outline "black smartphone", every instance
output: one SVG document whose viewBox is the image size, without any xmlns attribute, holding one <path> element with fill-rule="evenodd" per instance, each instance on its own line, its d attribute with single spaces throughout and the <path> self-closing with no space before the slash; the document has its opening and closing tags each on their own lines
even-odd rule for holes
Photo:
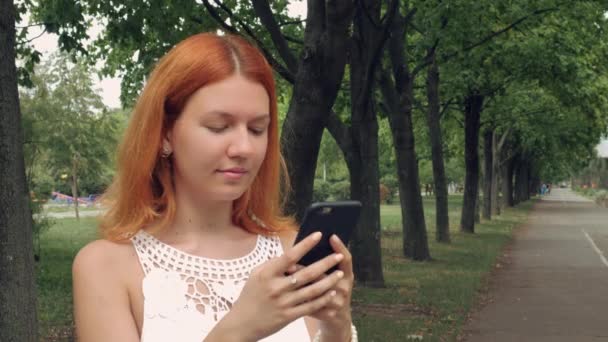
<svg viewBox="0 0 608 342">
<path fill-rule="evenodd" d="M 305 212 L 302 222 L 294 243 L 296 244 L 312 233 L 319 231 L 323 234 L 321 241 L 306 254 L 298 263 L 302 265 L 307 266 L 335 252 L 334 251 L 329 241 L 330 237 L 335 233 L 345 245 L 348 245 L 351 235 L 357 224 L 361 209 L 361 202 L 357 201 L 336 201 L 334 202 L 317 202 L 310 205 Z M 337 269 L 336 266 L 326 272 L 328 274 Z"/>
</svg>

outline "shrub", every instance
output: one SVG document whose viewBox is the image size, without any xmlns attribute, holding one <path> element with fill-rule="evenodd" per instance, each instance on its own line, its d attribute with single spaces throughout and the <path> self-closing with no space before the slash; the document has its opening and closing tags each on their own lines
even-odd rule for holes
<svg viewBox="0 0 608 342">
<path fill-rule="evenodd" d="M 314 181 L 313 190 L 313 201 L 316 202 L 320 202 L 325 201 L 329 198 L 331 194 L 330 189 L 331 184 L 328 182 L 321 179 L 317 179 Z"/>
<path fill-rule="evenodd" d="M 594 198 L 596 203 L 601 206 L 608 207 L 608 191 L 606 190 L 600 190 L 595 192 L 595 196 Z"/>
<path fill-rule="evenodd" d="M 394 203 L 397 198 L 399 188 L 399 184 L 398 180 L 395 176 L 391 175 L 387 175 L 382 177 L 380 181 L 381 185 L 380 190 L 380 194 L 381 202 L 388 204 Z M 383 186 L 387 188 L 387 194 L 383 197 Z"/>
<path fill-rule="evenodd" d="M 331 199 L 336 200 L 349 200 L 350 198 L 350 183 L 347 181 L 339 181 L 341 182 L 337 182 L 330 185 L 330 193 Z"/>
<path fill-rule="evenodd" d="M 384 184 L 380 184 L 379 194 L 381 203 L 390 204 L 391 204 L 392 200 L 392 197 L 390 189 L 385 185 Z"/>
</svg>

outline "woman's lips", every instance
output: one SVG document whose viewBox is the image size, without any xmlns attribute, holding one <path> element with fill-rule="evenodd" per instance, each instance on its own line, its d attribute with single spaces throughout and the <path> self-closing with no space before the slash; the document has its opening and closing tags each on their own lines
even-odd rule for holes
<svg viewBox="0 0 608 342">
<path fill-rule="evenodd" d="M 246 175 L 247 171 L 246 170 L 236 169 L 231 169 L 227 170 L 219 170 L 218 172 L 230 180 L 236 180 L 240 179 Z"/>
</svg>

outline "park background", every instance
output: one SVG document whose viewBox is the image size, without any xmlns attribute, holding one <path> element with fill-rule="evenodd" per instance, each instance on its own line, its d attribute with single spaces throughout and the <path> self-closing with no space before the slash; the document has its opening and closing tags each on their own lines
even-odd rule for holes
<svg viewBox="0 0 608 342">
<path fill-rule="evenodd" d="M 38 310 L 35 316 L 42 340 L 71 340 L 73 336 L 70 265 L 77 250 L 97 236 L 94 216 L 103 210 L 95 201 L 111 181 L 114 170 L 114 153 L 146 75 L 160 56 L 179 40 L 201 31 L 238 32 L 262 47 L 276 72 L 282 125 L 297 133 L 281 141 L 295 186 L 286 209 L 298 217 L 310 201 L 355 198 L 364 202 L 364 212 L 351 245 L 357 277 L 353 309 L 363 340 L 456 340 L 471 310 L 480 300 L 488 275 L 500 265 L 499 258 L 516 227 L 524 221 L 542 184 L 574 188 L 602 205 L 608 204 L 608 167 L 605 137 L 608 122 L 606 108 L 606 4 L 600 1 L 382 1 L 308 1 L 308 12 L 303 11 L 304 2 L 272 1 L 136 1 L 130 2 L 66 1 L 17 2 L 16 44 L 26 177 L 31 201 Z"/>
</svg>

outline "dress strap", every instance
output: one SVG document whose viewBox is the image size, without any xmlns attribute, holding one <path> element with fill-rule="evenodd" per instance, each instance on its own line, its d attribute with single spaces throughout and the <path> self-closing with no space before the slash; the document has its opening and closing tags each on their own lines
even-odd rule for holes
<svg viewBox="0 0 608 342">
<path fill-rule="evenodd" d="M 155 249 L 155 245 L 157 241 L 149 238 L 148 234 L 141 230 L 131 237 L 131 241 L 138 257 L 138 259 L 145 275 L 149 274 L 153 267 L 153 261 L 149 258 L 151 251 Z"/>
</svg>

